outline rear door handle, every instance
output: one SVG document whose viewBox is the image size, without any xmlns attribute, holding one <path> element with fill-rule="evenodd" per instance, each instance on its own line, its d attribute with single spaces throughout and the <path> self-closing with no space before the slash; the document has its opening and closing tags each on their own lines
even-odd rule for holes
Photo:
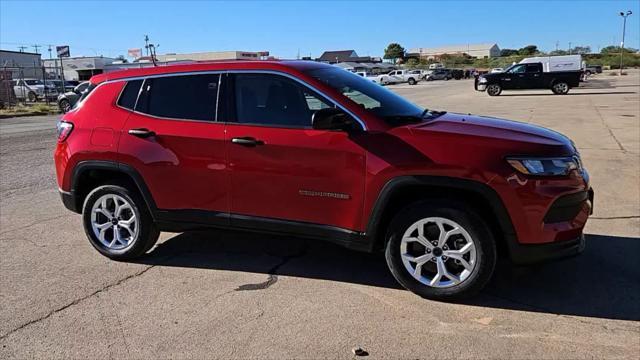
<svg viewBox="0 0 640 360">
<path fill-rule="evenodd" d="M 127 132 L 131 135 L 142 138 L 146 138 L 151 137 L 156 135 L 156 133 L 155 132 L 145 128 L 138 128 L 136 129 L 131 129 Z"/>
<path fill-rule="evenodd" d="M 249 147 L 254 147 L 258 145 L 264 145 L 264 141 L 258 140 L 252 137 L 235 137 L 237 138 L 232 138 L 231 141 L 234 144 L 236 144 Z"/>
</svg>

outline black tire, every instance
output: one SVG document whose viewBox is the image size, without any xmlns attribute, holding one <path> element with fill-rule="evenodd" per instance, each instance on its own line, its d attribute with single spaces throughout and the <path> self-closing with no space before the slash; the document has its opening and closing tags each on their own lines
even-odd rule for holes
<svg viewBox="0 0 640 360">
<path fill-rule="evenodd" d="M 491 96 L 498 96 L 501 94 L 502 90 L 501 86 L 498 84 L 489 84 L 486 90 L 488 95 Z"/>
<path fill-rule="evenodd" d="M 415 79 L 413 78 L 409 78 L 408 80 L 408 84 L 411 85 L 415 85 L 417 83 Z"/>
<path fill-rule="evenodd" d="M 32 102 L 36 102 L 38 99 L 37 94 L 33 92 L 29 92 L 27 96 L 29 101 Z"/>
<path fill-rule="evenodd" d="M 559 95 L 564 95 L 568 93 L 570 88 L 568 84 L 566 82 L 562 81 L 558 81 L 553 84 L 551 89 L 554 94 Z"/>
<path fill-rule="evenodd" d="M 496 262 L 496 245 L 492 233 L 483 219 L 471 208 L 463 203 L 433 200 L 411 204 L 399 212 L 392 221 L 387 231 L 386 240 L 385 256 L 389 269 L 397 281 L 405 288 L 425 298 L 436 300 L 458 300 L 470 297 L 478 292 L 485 286 L 492 276 Z M 429 217 L 438 217 L 453 221 L 461 226 L 472 237 L 476 250 L 476 262 L 467 278 L 458 284 L 447 287 L 433 287 L 422 283 L 412 276 L 403 263 L 401 256 L 401 247 L 402 237 L 409 227 L 416 222 Z M 454 259 L 448 259 L 448 265 Z"/>
<path fill-rule="evenodd" d="M 91 245 L 103 255 L 114 260 L 130 260 L 142 256 L 154 246 L 158 239 L 160 233 L 150 214 L 150 213 L 143 199 L 139 196 L 137 192 L 132 191 L 123 186 L 114 184 L 107 184 L 96 188 L 88 194 L 84 202 L 82 215 L 84 229 Z M 108 195 L 113 194 L 126 200 L 130 204 L 138 222 L 137 236 L 127 247 L 117 250 L 110 249 L 102 243 L 94 233 L 91 222 L 92 210 L 94 204 L 104 195 Z"/>
<path fill-rule="evenodd" d="M 66 113 L 71 109 L 71 105 L 70 102 L 66 99 L 62 99 L 61 101 L 60 99 L 59 106 L 60 110 L 64 113 Z"/>
</svg>

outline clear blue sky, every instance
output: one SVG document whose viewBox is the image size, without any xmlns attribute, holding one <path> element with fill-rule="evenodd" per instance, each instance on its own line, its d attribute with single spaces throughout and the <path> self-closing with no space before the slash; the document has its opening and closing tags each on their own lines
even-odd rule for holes
<svg viewBox="0 0 640 360">
<path fill-rule="evenodd" d="M 618 12 L 632 10 L 634 14 L 627 19 L 626 47 L 640 48 L 640 1 L 551 1 L 529 2 L 519 1 L 375 2 L 371 1 L 315 2 L 289 1 L 275 2 L 259 1 L 212 2 L 206 1 L 106 1 L 100 2 L 78 1 L 27 2 L 0 0 L 0 49 L 17 50 L 19 45 L 45 44 L 70 45 L 73 56 L 102 54 L 106 56 L 126 55 L 127 48 L 143 47 L 143 34 L 149 34 L 153 43 L 159 43 L 158 53 L 230 50 L 267 50 L 277 57 L 295 58 L 299 49 L 301 56 L 318 56 L 325 50 L 354 49 L 361 55 L 381 56 L 387 43 L 398 42 L 406 48 L 486 42 L 495 42 L 502 48 L 518 48 L 531 43 L 544 50 L 554 50 L 558 40 L 560 49 L 578 45 L 590 45 L 595 52 L 600 47 L 620 43 L 623 22 Z"/>
</svg>

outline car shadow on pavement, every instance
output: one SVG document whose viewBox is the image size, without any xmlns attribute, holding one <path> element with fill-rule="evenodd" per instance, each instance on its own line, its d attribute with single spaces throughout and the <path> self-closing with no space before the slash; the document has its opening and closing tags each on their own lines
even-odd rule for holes
<svg viewBox="0 0 640 360">
<path fill-rule="evenodd" d="M 463 302 L 468 305 L 517 310 L 613 319 L 640 320 L 640 238 L 593 235 L 587 235 L 587 246 L 584 253 L 579 256 L 559 261 L 527 267 L 518 267 L 503 263 L 498 265 L 494 277 L 483 292 L 473 299 Z M 401 289 L 388 270 L 382 254 L 369 254 L 352 251 L 327 242 L 261 234 L 219 230 L 184 233 L 173 237 L 160 244 L 149 254 L 137 262 L 151 265 L 260 273 L 267 275 L 265 282 L 260 284 L 238 284 L 238 290 L 266 288 L 276 282 L 278 275 L 344 282 L 396 289 Z"/>
</svg>

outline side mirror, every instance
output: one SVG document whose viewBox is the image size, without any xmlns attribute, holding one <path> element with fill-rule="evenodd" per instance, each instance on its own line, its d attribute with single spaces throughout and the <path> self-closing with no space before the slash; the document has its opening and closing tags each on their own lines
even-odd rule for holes
<svg viewBox="0 0 640 360">
<path fill-rule="evenodd" d="M 316 111 L 312 116 L 312 128 L 318 130 L 339 130 L 348 131 L 353 129 L 353 121 L 352 117 L 344 112 L 343 110 L 335 108 L 326 108 Z"/>
</svg>

